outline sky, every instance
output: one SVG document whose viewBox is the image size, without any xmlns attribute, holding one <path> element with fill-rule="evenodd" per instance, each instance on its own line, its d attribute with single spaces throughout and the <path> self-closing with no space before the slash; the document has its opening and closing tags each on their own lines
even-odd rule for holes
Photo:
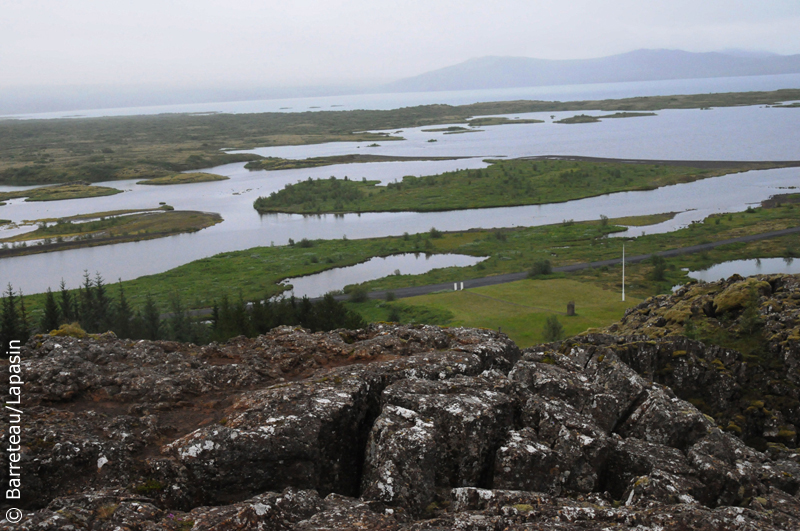
<svg viewBox="0 0 800 531">
<path fill-rule="evenodd" d="M 731 48 L 800 54 L 800 0 L 493 0 L 183 0 L 0 0 L 0 88 L 37 86 L 96 85 L 220 86 L 241 85 L 277 87 L 329 84 L 374 84 L 387 82 L 488 55 L 565 59 L 598 57 L 643 48 L 666 48 L 702 52 Z"/>
</svg>

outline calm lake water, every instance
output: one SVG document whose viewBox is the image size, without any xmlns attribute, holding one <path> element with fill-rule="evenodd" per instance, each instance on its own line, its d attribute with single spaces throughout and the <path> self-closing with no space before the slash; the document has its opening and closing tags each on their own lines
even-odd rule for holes
<svg viewBox="0 0 800 531">
<path fill-rule="evenodd" d="M 461 105 L 479 102 L 526 100 L 567 101 L 613 99 L 629 97 L 720 92 L 765 91 L 800 87 L 800 74 L 778 75 L 615 83 L 609 83 L 455 91 L 396 93 L 296 98 L 139 107 L 113 108 L 31 114 L 10 115 L 6 117 L 33 119 L 142 115 L 169 113 L 206 113 L 211 112 L 234 113 L 282 112 L 367 109 L 385 110 L 403 107 L 441 103 L 453 105 Z"/>
<path fill-rule="evenodd" d="M 0 218 L 20 221 L 118 209 L 153 208 L 163 201 L 177 209 L 219 212 L 225 222 L 199 232 L 154 240 L 0 260 L 0 280 L 32 294 L 58 285 L 62 277 L 70 287 L 79 285 L 84 271 L 99 272 L 110 281 L 160 272 L 217 253 L 308 238 L 361 238 L 422 232 L 434 227 L 440 230 L 545 225 L 572 218 L 576 221 L 667 212 L 682 212 L 672 220 L 655 226 L 630 228 L 629 235 L 670 231 L 715 212 L 736 212 L 771 196 L 800 186 L 800 169 L 777 169 L 731 175 L 644 192 L 619 193 L 560 204 L 433 213 L 391 213 L 336 216 L 260 215 L 251 207 L 254 200 L 302 179 L 337 177 L 377 179 L 384 184 L 407 175 L 429 175 L 457 169 L 486 167 L 483 158 L 561 155 L 688 160 L 800 160 L 797 138 L 800 110 L 756 107 L 659 111 L 657 116 L 606 120 L 597 124 L 553 124 L 550 115 L 555 114 L 556 120 L 576 113 L 538 113 L 508 116 L 545 119 L 546 123 L 491 126 L 478 133 L 447 135 L 406 128 L 400 135 L 407 140 L 380 142 L 380 147 L 368 148 L 365 143 L 337 143 L 255 149 L 259 154 L 292 158 L 359 153 L 412 156 L 462 156 L 471 158 L 450 161 L 353 164 L 270 172 L 245 170 L 240 162 L 206 170 L 228 176 L 230 180 L 175 186 L 145 186 L 128 180 L 103 183 L 126 191 L 113 196 L 41 203 L 14 200 L 0 209 Z M 800 86 L 800 75 L 741 78 L 742 82 L 784 83 L 779 87 Z M 673 82 L 658 82 L 652 88 L 675 94 Z M 0 191 L 15 190 L 20 187 L 0 186 Z M 699 92 L 687 81 L 687 92 Z M 0 237 L 12 234 L 0 229 Z M 592 89 L 581 85 L 575 91 Z M 622 91 L 634 88 L 615 87 Z"/>
<path fill-rule="evenodd" d="M 742 276 L 747 276 L 761 274 L 796 274 L 800 273 L 800 259 L 784 258 L 764 258 L 760 259 L 738 260 L 724 262 L 713 266 L 705 270 L 688 272 L 688 276 L 695 279 L 706 282 L 710 282 L 727 279 L 734 274 L 738 274 Z"/>
<path fill-rule="evenodd" d="M 291 292 L 285 295 L 293 294 L 297 297 L 306 296 L 310 298 L 319 297 L 331 291 L 340 290 L 349 285 L 376 279 L 395 274 L 410 275 L 422 274 L 435 269 L 450 267 L 465 267 L 474 265 L 484 260 L 485 258 L 454 254 L 441 254 L 427 255 L 423 253 L 407 253 L 384 257 L 377 257 L 353 266 L 333 269 L 308 276 L 287 279 L 282 283 L 293 286 Z"/>
</svg>

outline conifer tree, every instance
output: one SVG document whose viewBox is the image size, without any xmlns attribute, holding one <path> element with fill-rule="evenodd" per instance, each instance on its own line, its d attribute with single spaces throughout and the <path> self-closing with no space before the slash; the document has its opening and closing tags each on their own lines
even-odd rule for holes
<svg viewBox="0 0 800 531">
<path fill-rule="evenodd" d="M 80 290 L 80 321 L 82 328 L 88 332 L 97 332 L 98 326 L 95 310 L 94 299 L 94 289 L 92 281 L 87 271 L 84 271 L 84 282 Z"/>
<path fill-rule="evenodd" d="M 95 319 L 95 324 L 97 332 L 105 332 L 111 329 L 114 323 L 112 308 L 102 276 L 97 272 L 95 278 L 94 285 L 93 312 Z"/>
<path fill-rule="evenodd" d="M 120 278 L 118 281 L 119 299 L 115 315 L 114 324 L 114 331 L 119 338 L 132 338 L 132 325 L 133 313 L 131 308 L 126 299 Z"/>
<path fill-rule="evenodd" d="M 160 314 L 158 308 L 149 293 L 146 296 L 144 309 L 142 317 L 143 321 L 143 332 L 146 339 L 155 340 L 159 339 L 161 334 L 161 329 Z"/>
<path fill-rule="evenodd" d="M 188 316 L 179 294 L 175 291 L 170 298 L 170 306 L 171 316 L 169 321 L 170 335 L 170 339 L 181 342 L 186 342 L 191 340 L 191 328 Z"/>
<path fill-rule="evenodd" d="M 71 295 L 66 288 L 66 285 L 62 277 L 60 285 L 60 296 L 59 307 L 61 315 L 65 323 L 70 323 L 77 320 L 77 316 L 74 311 L 74 303 Z"/>
<path fill-rule="evenodd" d="M 46 293 L 45 300 L 44 312 L 41 319 L 40 326 L 43 333 L 47 333 L 58 328 L 61 321 L 61 313 L 60 311 L 54 295 L 50 288 L 48 288 Z"/>
<path fill-rule="evenodd" d="M 2 312 L 0 312 L 0 346 L 6 348 L 11 340 L 23 340 L 19 335 L 19 327 L 18 323 L 19 319 L 18 313 L 16 307 L 16 298 L 10 282 L 2 300 Z"/>
<path fill-rule="evenodd" d="M 27 341 L 32 332 L 26 308 L 24 300 L 24 296 L 21 288 L 19 291 L 19 331 L 20 339 L 23 343 Z"/>
</svg>

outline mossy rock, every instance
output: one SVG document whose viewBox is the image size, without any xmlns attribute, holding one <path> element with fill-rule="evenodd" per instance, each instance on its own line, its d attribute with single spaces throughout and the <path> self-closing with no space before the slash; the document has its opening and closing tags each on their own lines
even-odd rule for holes
<svg viewBox="0 0 800 531">
<path fill-rule="evenodd" d="M 685 295 L 685 299 L 693 299 L 702 296 L 708 295 L 712 295 L 720 292 L 721 288 L 718 283 L 699 283 L 693 285 L 690 289 Z"/>
<path fill-rule="evenodd" d="M 682 324 L 692 316 L 692 300 L 682 300 L 667 310 L 662 314 L 668 323 L 678 324 Z"/>
<path fill-rule="evenodd" d="M 771 308 L 771 312 L 783 312 L 784 308 L 783 304 L 779 301 L 775 299 L 769 299 L 761 305 L 761 308 L 767 310 Z"/>
<path fill-rule="evenodd" d="M 769 283 L 765 281 L 761 281 L 755 278 L 748 278 L 746 280 L 732 284 L 714 298 L 714 302 L 717 313 L 722 313 L 741 308 L 745 306 L 751 299 L 754 293 L 762 295 L 767 295 L 771 294 L 771 287 Z"/>
<path fill-rule="evenodd" d="M 735 434 L 740 436 L 742 433 L 742 428 L 738 426 L 738 425 L 731 421 L 730 421 L 725 429 L 725 431 L 729 432 L 730 433 L 735 433 Z"/>
<path fill-rule="evenodd" d="M 63 324 L 56 330 L 51 331 L 48 335 L 55 336 L 63 336 L 72 337 L 80 339 L 86 338 L 88 334 L 82 329 L 78 323 L 72 323 L 70 324 Z"/>
<path fill-rule="evenodd" d="M 797 435 L 796 431 L 786 426 L 782 426 L 778 433 L 777 438 L 782 442 L 786 444 L 791 444 L 793 445 L 796 440 Z"/>
<path fill-rule="evenodd" d="M 795 328 L 790 331 L 788 336 L 787 337 L 787 341 L 800 341 L 800 328 Z"/>
</svg>

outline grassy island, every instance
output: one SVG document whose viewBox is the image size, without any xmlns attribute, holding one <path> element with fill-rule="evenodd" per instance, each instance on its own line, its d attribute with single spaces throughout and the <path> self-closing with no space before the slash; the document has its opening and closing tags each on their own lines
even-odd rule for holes
<svg viewBox="0 0 800 531">
<path fill-rule="evenodd" d="M 178 114 L 70 119 L 0 121 L 0 184 L 32 185 L 83 181 L 96 182 L 112 180 L 156 178 L 233 162 L 244 162 L 261 159 L 259 155 L 244 153 L 227 153 L 223 149 L 248 149 L 259 146 L 297 145 L 339 141 L 364 142 L 400 140 L 397 136 L 370 131 L 453 124 L 476 124 L 485 125 L 505 119 L 491 116 L 537 112 L 582 111 L 638 112 L 665 109 L 692 109 L 746 105 L 769 105 L 800 100 L 800 88 L 777 91 L 638 97 L 624 99 L 562 102 L 556 101 L 524 101 L 490 102 L 458 106 L 444 105 L 428 105 L 388 110 L 370 110 L 233 114 Z M 524 123 L 521 119 L 501 123 Z"/>
<path fill-rule="evenodd" d="M 603 120 L 601 119 L 615 119 L 639 117 L 652 116 L 656 116 L 656 113 L 632 112 L 620 112 L 608 115 L 594 116 L 582 114 L 555 121 L 554 123 L 565 124 L 595 123 Z"/>
<path fill-rule="evenodd" d="M 87 183 L 71 183 L 60 185 L 43 187 L 17 191 L 13 192 L 0 192 L 0 205 L 4 201 L 17 198 L 26 198 L 26 201 L 52 201 L 95 197 L 113 195 L 123 192 L 122 191 L 111 187 L 93 186 Z"/>
<path fill-rule="evenodd" d="M 137 182 L 137 184 L 148 185 L 172 185 L 227 180 L 230 178 L 215 174 L 199 172 L 193 172 L 191 173 L 181 173 L 169 176 L 155 178 Z"/>
<path fill-rule="evenodd" d="M 567 222 L 540 227 L 444 232 L 432 230 L 421 234 L 357 240 L 303 240 L 292 245 L 256 248 L 221 254 L 189 263 L 169 271 L 121 283 L 133 307 L 141 306 L 149 292 L 161 308 L 167 308 L 171 296 L 178 290 L 190 308 L 207 308 L 227 294 L 239 294 L 243 300 L 258 300 L 283 292 L 282 279 L 311 274 L 398 253 L 456 253 L 489 258 L 473 266 L 438 269 L 421 275 L 396 274 L 360 285 L 365 290 L 393 290 L 405 287 L 454 282 L 530 270 L 546 259 L 555 267 L 620 257 L 624 243 L 629 257 L 798 226 L 800 207 L 788 203 L 771 208 L 756 208 L 746 212 L 716 215 L 672 233 L 625 238 L 607 238 L 608 233 L 624 230 L 615 219 L 580 222 Z M 561 322 L 571 331 L 575 327 L 605 326 L 618 319 L 624 305 L 602 306 L 620 297 L 620 266 L 585 269 L 574 273 L 539 274 L 535 279 L 455 292 L 437 293 L 390 302 L 379 300 L 347 303 L 370 321 L 396 320 L 444 325 L 500 327 L 527 346 L 538 341 L 544 314 L 565 311 L 565 300 L 576 300 L 578 319 Z M 800 257 L 800 235 L 796 234 L 748 243 L 729 244 L 704 252 L 668 258 L 660 276 L 656 276 L 653 262 L 629 263 L 626 269 L 628 304 L 657 293 L 667 293 L 673 285 L 688 281 L 684 267 L 697 270 L 725 260 L 762 257 Z M 26 298 L 32 312 L 43 306 L 42 294 Z"/>
<path fill-rule="evenodd" d="M 599 118 L 603 119 L 632 118 L 637 117 L 656 116 L 656 113 L 649 112 L 619 112 L 613 114 L 600 116 Z"/>
<path fill-rule="evenodd" d="M 471 127 L 479 127 L 499 125 L 522 124 L 527 124 L 544 123 L 544 120 L 532 119 L 511 119 L 504 117 L 493 117 L 483 117 L 470 120 L 468 123 Z"/>
<path fill-rule="evenodd" d="M 287 159 L 275 157 L 269 157 L 247 163 L 244 167 L 251 170 L 266 170 L 270 171 L 303 168 L 309 168 L 340 164 L 386 162 L 406 161 L 431 161 L 454 160 L 466 157 L 414 157 L 352 154 L 348 155 L 315 157 L 304 159 Z"/>
<path fill-rule="evenodd" d="M 459 134 L 476 132 L 480 132 L 482 130 L 475 129 L 471 129 L 459 126 L 450 126 L 450 127 L 427 129 L 423 129 L 422 132 L 441 132 L 445 134 Z"/>
<path fill-rule="evenodd" d="M 175 211 L 170 205 L 155 209 L 141 210 L 127 210 L 78 215 L 64 218 L 38 220 L 29 223 L 37 225 L 35 230 L 0 240 L 0 257 L 16 256 L 78 248 L 158 238 L 181 233 L 192 232 L 211 226 L 223 220 L 218 214 L 192 211 Z"/>
<path fill-rule="evenodd" d="M 555 121 L 554 123 L 565 124 L 593 123 L 596 123 L 602 121 L 597 117 L 583 114 Z"/>
<path fill-rule="evenodd" d="M 739 167 L 689 167 L 681 165 L 595 162 L 580 160 L 519 159 L 515 160 L 495 160 L 485 169 L 455 171 L 432 176 L 421 177 L 405 176 L 402 181 L 380 186 L 378 181 L 356 181 L 331 179 L 317 180 L 309 179 L 296 184 L 289 184 L 282 190 L 256 200 L 254 206 L 260 213 L 289 213 L 306 214 L 358 212 L 435 211 L 512 206 L 561 202 L 621 191 L 654 189 L 663 186 L 748 170 L 775 167 L 780 164 L 740 163 Z"/>
</svg>

